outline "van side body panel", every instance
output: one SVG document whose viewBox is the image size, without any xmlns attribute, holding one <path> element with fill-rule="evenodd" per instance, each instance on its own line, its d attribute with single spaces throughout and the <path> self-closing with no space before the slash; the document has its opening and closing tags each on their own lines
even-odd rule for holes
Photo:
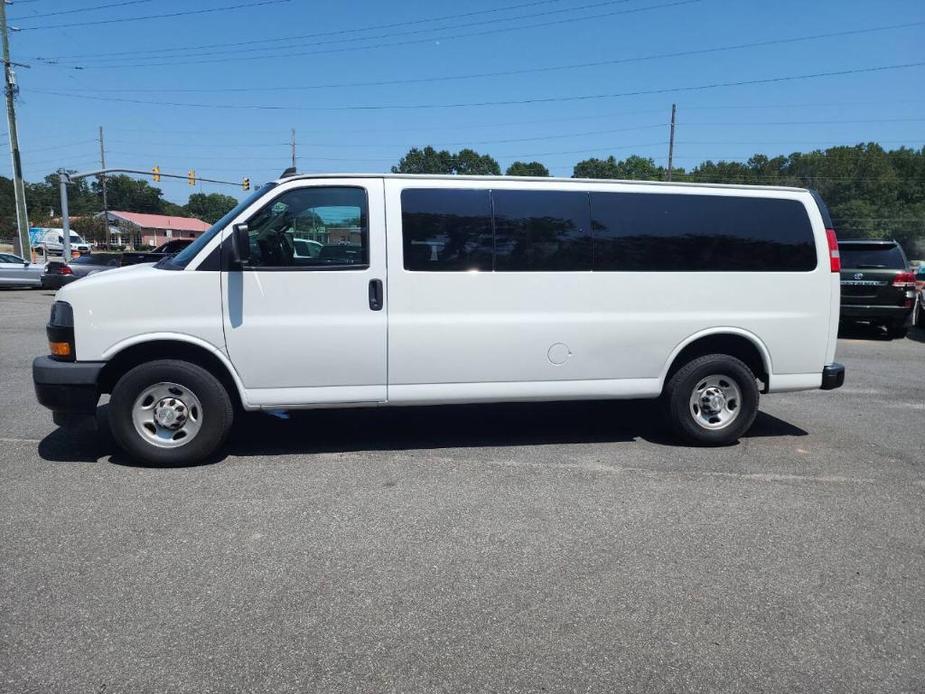
<svg viewBox="0 0 925 694">
<path fill-rule="evenodd" d="M 422 187 L 649 192 L 654 195 L 666 192 L 665 186 L 503 180 L 488 182 L 386 179 L 389 281 L 389 402 L 399 404 L 405 401 L 464 401 L 478 392 L 494 393 L 493 399 L 532 397 L 641 397 L 658 396 L 673 355 L 699 335 L 729 333 L 747 335 L 766 356 L 771 390 L 819 387 L 832 333 L 832 281 L 821 218 L 808 192 L 790 191 L 668 188 L 667 192 L 781 198 L 801 201 L 810 215 L 819 263 L 814 271 L 802 272 L 432 272 L 404 270 L 402 251 L 401 190 L 406 187 Z"/>
</svg>

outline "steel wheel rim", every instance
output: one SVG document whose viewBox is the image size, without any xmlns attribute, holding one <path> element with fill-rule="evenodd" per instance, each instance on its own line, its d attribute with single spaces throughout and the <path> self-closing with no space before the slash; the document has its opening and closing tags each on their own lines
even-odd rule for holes
<svg viewBox="0 0 925 694">
<path fill-rule="evenodd" d="M 171 382 L 160 382 L 145 388 L 136 399 L 132 408 L 132 417 L 135 430 L 144 441 L 158 448 L 176 448 L 187 444 L 195 438 L 201 429 L 203 413 L 200 400 L 192 391 L 184 386 Z"/>
<path fill-rule="evenodd" d="M 740 414 L 742 397 L 740 388 L 734 379 L 726 375 L 714 374 L 698 379 L 692 391 L 689 403 L 689 410 L 695 422 L 701 427 L 708 430 L 719 430 L 729 426 Z"/>
</svg>

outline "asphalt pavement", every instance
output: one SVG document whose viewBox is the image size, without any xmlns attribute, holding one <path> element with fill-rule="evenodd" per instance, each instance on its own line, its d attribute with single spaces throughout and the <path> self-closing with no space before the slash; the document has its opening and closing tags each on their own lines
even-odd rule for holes
<svg viewBox="0 0 925 694">
<path fill-rule="evenodd" d="M 843 390 L 765 396 L 753 431 L 736 446 L 699 450 L 678 446 L 660 430 L 651 402 L 615 402 L 296 412 L 287 420 L 254 414 L 239 422 L 221 460 L 195 468 L 155 469 L 131 465 L 104 433 L 59 431 L 32 394 L 30 360 L 46 350 L 44 329 L 52 292 L 0 290 L 0 690 L 9 692 L 608 691 L 811 692 L 925 692 L 925 331 L 893 342 L 864 329 L 839 341 L 838 358 L 848 369 Z"/>
</svg>

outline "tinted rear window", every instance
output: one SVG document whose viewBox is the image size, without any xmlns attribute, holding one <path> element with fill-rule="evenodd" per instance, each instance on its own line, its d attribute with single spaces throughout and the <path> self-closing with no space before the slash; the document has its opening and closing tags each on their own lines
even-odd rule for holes
<svg viewBox="0 0 925 694">
<path fill-rule="evenodd" d="M 492 192 L 495 230 L 495 271 L 562 271 L 591 269 L 590 213 L 587 193 L 566 191 L 525 191 L 497 190 Z"/>
<path fill-rule="evenodd" d="M 806 207 L 800 201 L 765 198 L 663 193 L 608 193 L 573 191 L 407 189 L 402 192 L 404 267 L 409 270 L 460 271 L 464 270 L 499 271 L 812 271 L 817 265 L 815 238 Z"/>
<path fill-rule="evenodd" d="M 473 270 L 492 271 L 492 229 L 490 192 L 486 190 L 406 189 L 401 193 L 404 254 L 404 267 L 409 270 L 460 271 Z"/>
<path fill-rule="evenodd" d="M 895 245 L 871 244 L 839 244 L 839 249 L 842 268 L 861 269 L 867 268 L 872 269 L 906 269 L 905 259 L 899 247 Z"/>
<path fill-rule="evenodd" d="M 609 271 L 809 271 L 816 267 L 815 239 L 806 209 L 799 201 L 760 198 L 705 195 L 627 193 L 591 193 L 591 200 L 594 231 L 594 269 Z"/>
</svg>

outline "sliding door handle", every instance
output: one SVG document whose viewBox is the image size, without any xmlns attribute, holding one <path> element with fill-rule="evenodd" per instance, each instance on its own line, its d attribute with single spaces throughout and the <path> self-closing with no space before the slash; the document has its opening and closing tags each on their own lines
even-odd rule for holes
<svg viewBox="0 0 925 694">
<path fill-rule="evenodd" d="M 374 279 L 369 281 L 368 294 L 369 308 L 374 311 L 378 311 L 382 309 L 383 305 L 383 282 L 379 279 Z"/>
</svg>

